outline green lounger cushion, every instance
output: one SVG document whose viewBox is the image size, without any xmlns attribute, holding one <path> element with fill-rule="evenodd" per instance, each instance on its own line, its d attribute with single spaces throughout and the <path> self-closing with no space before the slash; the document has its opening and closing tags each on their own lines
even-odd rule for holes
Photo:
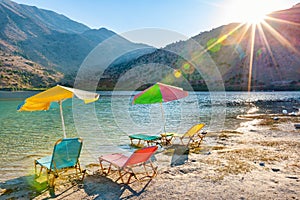
<svg viewBox="0 0 300 200">
<path fill-rule="evenodd" d="M 153 136 L 142 134 L 135 134 L 128 136 L 132 139 L 136 139 L 148 141 L 152 141 L 161 139 L 161 136 L 159 135 L 155 136 L 151 135 Z"/>
</svg>

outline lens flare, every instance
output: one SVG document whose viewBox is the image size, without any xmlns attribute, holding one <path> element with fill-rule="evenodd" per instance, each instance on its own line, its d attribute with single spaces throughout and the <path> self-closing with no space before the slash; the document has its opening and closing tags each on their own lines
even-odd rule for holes
<svg viewBox="0 0 300 200">
<path fill-rule="evenodd" d="M 181 68 L 182 68 L 183 73 L 188 74 L 193 74 L 195 70 L 193 66 L 192 66 L 188 63 L 184 63 Z"/>
<path fill-rule="evenodd" d="M 182 75 L 181 71 L 179 70 L 174 70 L 174 75 L 176 78 L 180 78 Z"/>
<path fill-rule="evenodd" d="M 216 52 L 220 51 L 222 45 L 220 44 L 222 43 L 219 43 L 217 38 L 211 38 L 207 43 L 206 45 L 208 50 L 211 52 L 215 53 Z"/>
</svg>

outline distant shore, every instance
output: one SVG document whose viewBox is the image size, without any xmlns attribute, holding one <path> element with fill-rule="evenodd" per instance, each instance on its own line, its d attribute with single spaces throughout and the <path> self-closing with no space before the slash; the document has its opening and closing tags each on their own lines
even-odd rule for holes
<svg viewBox="0 0 300 200">
<path fill-rule="evenodd" d="M 114 182 L 116 177 L 112 176 L 105 177 L 99 174 L 99 165 L 90 165 L 87 169 L 88 174 L 83 182 L 72 180 L 59 180 L 54 192 L 50 193 L 48 190 L 41 192 L 42 185 L 34 182 L 31 175 L 14 180 L 0 183 L 0 198 L 22 198 L 45 199 L 51 196 L 55 199 L 185 199 L 193 199 L 201 197 L 203 199 L 298 199 L 300 195 L 300 129 L 295 129 L 294 124 L 300 122 L 300 116 L 277 115 L 275 120 L 273 115 L 247 115 L 242 117 L 244 120 L 236 130 L 225 130 L 215 133 L 209 132 L 201 147 L 187 151 L 179 151 L 179 146 L 172 146 L 158 152 L 155 156 L 159 171 L 158 175 L 151 181 L 139 183 L 135 182 L 126 186 Z M 208 146 L 209 141 L 214 141 L 214 145 Z"/>
<path fill-rule="evenodd" d="M 287 92 L 292 91 L 290 92 L 296 91 L 300 91 L 300 84 L 299 86 L 291 87 L 286 87 L 266 88 L 262 89 L 258 88 L 251 88 L 251 90 L 250 92 Z M 11 92 L 15 92 L 34 91 L 43 91 L 47 89 L 52 88 L 50 87 L 48 88 L 0 88 L 0 92 L 4 91 Z M 214 92 L 219 92 L 217 91 L 226 92 L 249 92 L 247 89 L 243 89 L 225 88 L 225 90 L 219 89 L 221 90 L 211 91 Z M 212 92 L 206 88 L 200 88 L 202 89 L 192 87 L 194 92 Z M 103 88 L 99 87 L 98 89 L 97 87 L 97 91 L 115 91 L 115 88 Z M 141 91 L 145 89 L 150 86 L 152 85 L 150 84 L 143 87 L 139 88 L 139 91 Z M 125 90 L 118 90 L 121 91 L 128 91 L 124 89 Z M 68 87 L 72 87 L 74 86 L 69 86 L 68 84 Z"/>
</svg>

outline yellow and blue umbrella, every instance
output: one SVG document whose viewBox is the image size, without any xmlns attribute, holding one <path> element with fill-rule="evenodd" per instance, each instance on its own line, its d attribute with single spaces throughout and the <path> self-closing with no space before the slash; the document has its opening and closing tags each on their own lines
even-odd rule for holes
<svg viewBox="0 0 300 200">
<path fill-rule="evenodd" d="M 60 108 L 60 114 L 62 122 L 62 127 L 64 135 L 64 138 L 66 138 L 65 126 L 64 121 L 63 115 L 62 102 L 67 99 L 72 98 L 75 96 L 80 99 L 84 101 L 86 103 L 90 103 L 95 101 L 99 99 L 99 94 L 91 92 L 73 88 L 58 85 L 49 89 L 32 96 L 26 99 L 23 103 L 18 106 L 17 110 L 20 111 L 36 111 L 49 110 L 51 102 L 56 102 L 59 104 Z"/>
</svg>

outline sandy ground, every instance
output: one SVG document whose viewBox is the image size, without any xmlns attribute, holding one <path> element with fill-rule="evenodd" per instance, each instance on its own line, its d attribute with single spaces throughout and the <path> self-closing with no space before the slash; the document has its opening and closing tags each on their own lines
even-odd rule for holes
<svg viewBox="0 0 300 200">
<path fill-rule="evenodd" d="M 295 129 L 294 124 L 300 122 L 300 116 L 278 116 L 279 120 L 274 120 L 274 116 L 269 115 L 243 116 L 243 121 L 237 130 L 226 130 L 216 133 L 209 132 L 205 138 L 200 148 L 191 148 L 187 149 L 181 145 L 175 145 L 158 150 L 154 157 L 154 162 L 158 167 L 158 175 L 150 181 L 146 179 L 140 183 L 136 181 L 126 186 L 116 181 L 116 175 L 104 176 L 99 172 L 99 166 L 90 165 L 87 169 L 87 174 L 83 182 L 73 177 L 58 179 L 54 190 L 47 190 L 45 182 L 35 181 L 32 175 L 9 181 L 0 184 L 0 199 L 300 199 L 300 129 Z M 215 144 L 210 146 L 206 144 Z"/>
</svg>

